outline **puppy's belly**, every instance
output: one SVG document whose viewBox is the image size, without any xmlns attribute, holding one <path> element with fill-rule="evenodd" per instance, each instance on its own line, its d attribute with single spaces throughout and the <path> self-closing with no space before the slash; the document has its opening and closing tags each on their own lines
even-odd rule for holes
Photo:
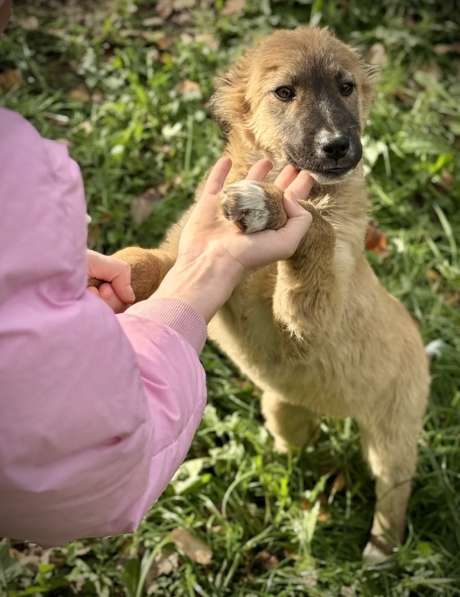
<svg viewBox="0 0 460 597">
<path fill-rule="evenodd" d="M 351 386 L 344 379 L 338 380 L 331 360 L 331 369 L 327 365 L 327 359 L 318 360 L 313 349 L 299 352 L 299 345 L 276 326 L 271 317 L 263 318 L 259 309 L 257 325 L 240 316 L 234 317 L 224 310 L 213 319 L 209 327 L 209 336 L 230 358 L 246 376 L 264 392 L 276 393 L 285 401 L 305 408 L 321 416 L 344 417 L 352 416 L 356 410 L 355 397 L 347 395 L 344 389 Z"/>
</svg>

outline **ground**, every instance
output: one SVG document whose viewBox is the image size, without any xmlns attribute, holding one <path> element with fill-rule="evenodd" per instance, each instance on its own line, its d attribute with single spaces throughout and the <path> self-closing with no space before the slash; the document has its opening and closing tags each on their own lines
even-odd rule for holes
<svg viewBox="0 0 460 597">
<path fill-rule="evenodd" d="M 276 455 L 262 423 L 256 389 L 211 345 L 201 356 L 209 379 L 209 406 L 183 469 L 134 535 L 99 541 L 79 541 L 51 551 L 16 542 L 0 541 L 0 592 L 13 597 L 29 595 L 172 596 L 403 596 L 460 595 L 460 270 L 459 266 L 460 200 L 459 188 L 460 84 L 459 32 L 455 2 L 344 0 L 169 0 L 115 0 L 72 2 L 17 0 L 15 19 L 6 38 L 0 44 L 0 85 L 3 103 L 30 119 L 43 135 L 64 141 L 82 168 L 91 218 L 89 244 L 106 253 L 131 243 L 154 245 L 182 209 L 191 202 L 195 186 L 222 148 L 221 138 L 206 109 L 214 76 L 255 36 L 276 27 L 310 23 L 330 26 L 345 40 L 360 48 L 369 60 L 381 66 L 380 80 L 365 139 L 365 155 L 373 212 L 382 232 L 369 246 L 369 259 L 388 289 L 404 302 L 420 325 L 425 342 L 442 338 L 445 350 L 432 363 L 433 385 L 409 515 L 407 541 L 390 562 L 379 568 L 364 570 L 360 558 L 373 512 L 373 485 L 361 456 L 353 422 L 325 420 L 316 446 L 288 456 Z"/>
</svg>

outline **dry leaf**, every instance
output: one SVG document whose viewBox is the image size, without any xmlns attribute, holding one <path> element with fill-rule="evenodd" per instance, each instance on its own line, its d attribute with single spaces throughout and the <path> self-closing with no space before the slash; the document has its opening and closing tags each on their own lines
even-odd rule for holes
<svg viewBox="0 0 460 597">
<path fill-rule="evenodd" d="M 175 38 L 172 36 L 164 35 L 159 36 L 161 37 L 157 37 L 154 41 L 155 45 L 161 50 L 166 50 L 175 42 Z"/>
<path fill-rule="evenodd" d="M 163 196 L 159 190 L 155 188 L 152 188 L 147 190 L 139 196 L 133 199 L 131 205 L 131 216 L 136 225 L 142 224 L 151 214 L 155 203 L 162 200 Z"/>
<path fill-rule="evenodd" d="M 274 555 L 265 550 L 263 550 L 256 555 L 254 562 L 258 563 L 265 570 L 269 570 L 274 568 L 278 566 L 279 562 L 278 558 Z"/>
<path fill-rule="evenodd" d="M 212 50 L 216 51 L 219 47 L 219 42 L 215 36 L 211 33 L 204 33 L 196 36 L 195 41 L 196 39 L 196 42 L 200 43 L 209 48 Z"/>
<path fill-rule="evenodd" d="M 339 473 L 335 478 L 332 485 L 331 490 L 331 495 L 333 498 L 336 494 L 341 492 L 346 488 L 347 484 L 346 478 L 343 472 L 339 472 Z"/>
<path fill-rule="evenodd" d="M 69 91 L 68 96 L 71 100 L 83 103 L 90 102 L 91 100 L 91 96 L 88 90 L 85 85 L 81 84 Z"/>
<path fill-rule="evenodd" d="M 71 146 L 71 142 L 67 139 L 63 138 L 58 138 L 54 141 L 65 146 L 68 148 Z"/>
<path fill-rule="evenodd" d="M 222 15 L 229 16 L 243 11 L 246 5 L 246 0 L 228 0 L 225 5 L 222 11 Z"/>
<path fill-rule="evenodd" d="M 168 575 L 178 569 L 179 565 L 179 556 L 177 552 L 164 549 L 158 555 L 155 559 L 148 573 L 146 581 L 147 586 L 150 585 L 153 580 L 159 576 Z"/>
<path fill-rule="evenodd" d="M 322 523 L 325 523 L 329 521 L 331 517 L 330 512 L 325 509 L 321 509 L 319 513 L 318 514 L 318 521 Z"/>
<path fill-rule="evenodd" d="M 186 98 L 194 99 L 201 97 L 201 88 L 199 84 L 194 81 L 188 79 L 179 83 L 176 87 L 177 91 L 182 94 Z"/>
<path fill-rule="evenodd" d="M 460 42 L 455 42 L 451 44 L 438 44 L 434 45 L 434 50 L 436 53 L 441 55 L 449 53 L 460 53 Z"/>
<path fill-rule="evenodd" d="M 167 19 L 172 13 L 174 9 L 173 2 L 170 0 L 158 0 L 155 9 L 159 16 L 163 19 Z"/>
<path fill-rule="evenodd" d="M 177 528 L 170 533 L 170 539 L 176 546 L 179 549 L 193 561 L 203 565 L 208 565 L 212 560 L 213 555 L 211 550 L 207 544 L 193 535 L 188 530 L 181 528 Z"/>
<path fill-rule="evenodd" d="M 6 91 L 20 87 L 22 85 L 23 81 L 21 73 L 18 69 L 8 69 L 0 73 L 0 88 Z"/>
<path fill-rule="evenodd" d="M 387 61 L 387 55 L 386 50 L 384 45 L 380 43 L 374 43 L 369 49 L 367 55 L 367 60 L 369 64 L 374 65 L 378 67 L 382 67 L 386 65 Z"/>
<path fill-rule="evenodd" d="M 370 221 L 367 227 L 365 241 L 365 245 L 366 249 L 373 252 L 377 254 L 383 254 L 387 252 L 388 244 L 387 238 L 383 232 L 379 229 L 377 225 L 374 221 Z"/>
<path fill-rule="evenodd" d="M 33 31 L 37 30 L 39 27 L 39 21 L 37 17 L 35 16 L 30 16 L 19 19 L 18 22 L 19 26 L 24 30 Z"/>
</svg>

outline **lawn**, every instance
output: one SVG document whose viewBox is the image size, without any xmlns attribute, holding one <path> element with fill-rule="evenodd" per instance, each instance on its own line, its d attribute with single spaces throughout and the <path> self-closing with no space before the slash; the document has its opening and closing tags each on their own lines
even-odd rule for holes
<svg viewBox="0 0 460 597">
<path fill-rule="evenodd" d="M 223 146 L 219 132 L 206 110 L 215 75 L 255 37 L 276 27 L 311 23 L 330 26 L 340 37 L 358 47 L 381 71 L 374 105 L 365 137 L 365 157 L 374 217 L 384 235 L 368 256 L 388 289 L 405 303 L 421 328 L 425 340 L 442 339 L 445 350 L 432 362 L 432 390 L 410 510 L 407 541 L 390 562 L 378 568 L 363 569 L 360 559 L 373 512 L 373 485 L 361 456 L 354 422 L 324 420 L 319 443 L 297 454 L 277 455 L 262 422 L 256 389 L 211 345 L 201 355 L 209 381 L 209 406 L 183 469 L 134 535 L 95 541 L 80 541 L 52 550 L 0 539 L 0 594 L 16 597 L 28 595 L 172 596 L 377 596 L 460 595 L 460 188 L 460 33 L 457 2 L 344 0 L 181 0 L 19 1 L 9 33 L 0 43 L 0 88 L 3 104 L 25 115 L 45 136 L 65 142 L 83 170 L 90 216 L 89 244 L 106 253 L 128 244 L 155 245 L 193 196 L 194 189 Z"/>
</svg>

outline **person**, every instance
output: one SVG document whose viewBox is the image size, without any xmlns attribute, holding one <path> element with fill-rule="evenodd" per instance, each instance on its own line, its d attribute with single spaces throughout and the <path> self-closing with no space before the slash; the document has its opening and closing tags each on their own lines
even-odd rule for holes
<svg viewBox="0 0 460 597">
<path fill-rule="evenodd" d="M 33 126 L 14 112 L 0 108 L 0 202 L 2 209 L 0 236 L 0 536 L 30 540 L 50 547 L 78 538 L 114 535 L 133 531 L 160 495 L 185 457 L 201 419 L 206 400 L 205 374 L 199 360 L 208 322 L 249 270 L 292 255 L 311 222 L 311 216 L 296 201 L 307 197 L 312 182 L 308 174 L 287 166 L 276 181 L 285 192 L 285 205 L 289 218 L 283 229 L 245 235 L 220 216 L 219 195 L 232 164 L 225 156 L 212 168 L 202 193 L 181 236 L 177 261 L 151 298 L 129 307 L 133 299 L 128 267 L 115 259 L 87 251 L 85 196 L 79 169 L 62 144 L 42 138 Z M 272 166 L 264 159 L 251 168 L 247 177 L 262 181 Z M 106 280 L 99 290 L 87 290 L 88 274 Z M 0 0 L 0 17 L 5 23 L 5 0 Z"/>
</svg>

